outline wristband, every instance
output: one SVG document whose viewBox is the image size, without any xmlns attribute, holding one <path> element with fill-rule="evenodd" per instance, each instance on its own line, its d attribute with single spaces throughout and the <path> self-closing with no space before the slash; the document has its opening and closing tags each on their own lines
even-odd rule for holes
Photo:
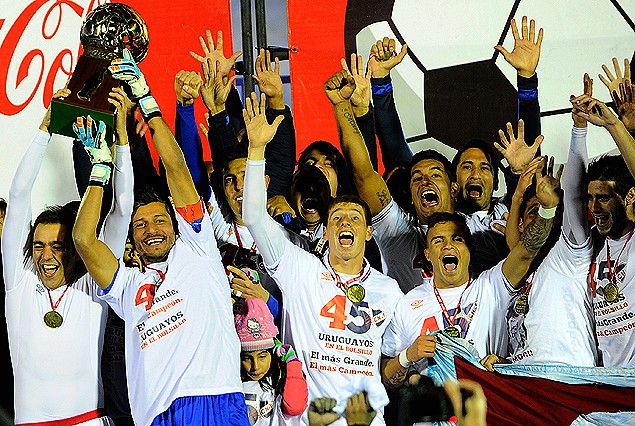
<svg viewBox="0 0 635 426">
<path fill-rule="evenodd" d="M 158 104 L 153 96 L 149 93 L 144 96 L 138 100 L 142 115 L 145 121 L 148 122 L 152 118 L 157 117 L 161 117 L 162 114 L 159 108 Z"/>
<path fill-rule="evenodd" d="M 539 216 L 545 219 L 550 219 L 555 217 L 557 206 L 555 207 L 545 209 L 541 206 L 540 205 L 538 212 Z"/>
<path fill-rule="evenodd" d="M 110 177 L 112 169 L 112 165 L 103 163 L 98 163 L 93 165 L 89 181 L 89 185 L 95 186 L 99 186 L 103 187 L 108 184 Z"/>
<path fill-rule="evenodd" d="M 409 368 L 412 364 L 412 362 L 407 359 L 407 354 L 406 356 L 407 349 L 405 349 L 399 354 L 398 359 L 398 360 L 400 364 L 403 368 Z"/>
</svg>

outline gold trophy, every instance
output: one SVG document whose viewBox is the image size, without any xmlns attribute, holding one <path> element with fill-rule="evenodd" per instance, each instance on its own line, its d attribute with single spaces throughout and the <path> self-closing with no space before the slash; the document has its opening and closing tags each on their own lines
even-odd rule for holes
<svg viewBox="0 0 635 426">
<path fill-rule="evenodd" d="M 90 115 L 96 122 L 103 121 L 106 126 L 106 140 L 112 144 L 114 125 L 114 106 L 107 101 L 111 88 L 120 86 L 120 81 L 112 78 L 108 68 L 112 60 L 123 57 L 123 49 L 128 48 L 137 64 L 147 56 L 149 41 L 147 25 L 140 15 L 128 5 L 120 3 L 106 3 L 92 10 L 86 17 L 81 27 L 80 38 L 83 49 L 67 87 L 72 94 L 63 100 L 53 99 L 51 107 L 51 132 L 73 138 L 77 137 L 71 128 L 77 117 Z"/>
</svg>

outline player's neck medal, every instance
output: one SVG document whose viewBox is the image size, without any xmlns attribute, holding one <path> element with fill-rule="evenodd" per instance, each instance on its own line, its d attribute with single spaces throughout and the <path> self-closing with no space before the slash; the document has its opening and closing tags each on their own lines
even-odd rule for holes
<svg viewBox="0 0 635 426">
<path fill-rule="evenodd" d="M 609 282 L 604 288 L 603 296 L 606 301 L 610 303 L 615 301 L 619 298 L 620 291 L 619 287 L 615 281 L 615 279 L 613 279 L 609 281 Z"/>
<path fill-rule="evenodd" d="M 63 321 L 63 317 L 57 311 L 53 310 L 51 310 L 44 315 L 44 321 L 46 325 L 50 328 L 54 328 L 52 329 L 58 328 L 62 325 Z"/>
<path fill-rule="evenodd" d="M 364 299 L 365 295 L 365 289 L 359 284 L 353 284 L 346 289 L 346 295 L 349 300 L 354 303 L 359 303 Z"/>
<path fill-rule="evenodd" d="M 518 297 L 514 303 L 514 308 L 513 306 L 514 312 L 518 315 L 523 315 L 528 313 L 529 309 L 528 297 L 527 294 L 523 294 Z"/>
<path fill-rule="evenodd" d="M 69 289 L 70 285 L 66 285 L 64 290 L 58 300 L 54 303 L 52 299 L 50 289 L 47 288 L 49 298 L 51 307 L 51 311 L 47 312 L 43 317 L 45 325 L 51 328 L 55 329 L 60 327 L 63 322 L 63 318 L 61 314 L 57 312 L 57 308 L 68 289 Z"/>
<path fill-rule="evenodd" d="M 444 329 L 444 332 L 449 336 L 455 338 L 460 338 L 461 336 L 461 332 L 457 325 L 451 325 Z"/>
</svg>

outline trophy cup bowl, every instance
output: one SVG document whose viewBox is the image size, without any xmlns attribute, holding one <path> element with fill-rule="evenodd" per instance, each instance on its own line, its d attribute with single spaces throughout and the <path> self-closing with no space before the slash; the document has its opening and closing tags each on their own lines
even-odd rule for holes
<svg viewBox="0 0 635 426">
<path fill-rule="evenodd" d="M 149 41 L 147 25 L 141 16 L 131 7 L 122 3 L 106 3 L 89 12 L 82 24 L 80 38 L 83 50 L 67 86 L 72 95 L 63 100 L 53 99 L 51 107 L 51 132 L 75 138 L 72 126 L 78 116 L 90 115 L 96 122 L 103 121 L 106 126 L 106 139 L 110 145 L 113 141 L 114 121 L 114 106 L 108 102 L 108 95 L 112 88 L 120 86 L 120 81 L 113 78 L 108 70 L 111 60 L 123 57 L 124 48 L 129 49 L 137 64 L 147 56 Z"/>
</svg>

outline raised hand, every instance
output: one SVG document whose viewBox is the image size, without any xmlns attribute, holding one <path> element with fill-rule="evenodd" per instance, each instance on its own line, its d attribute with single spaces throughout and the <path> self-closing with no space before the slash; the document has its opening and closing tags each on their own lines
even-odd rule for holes
<svg viewBox="0 0 635 426">
<path fill-rule="evenodd" d="M 180 70 L 175 77 L 174 87 L 178 102 L 182 105 L 191 105 L 199 96 L 199 91 L 203 82 L 199 73 L 191 71 Z"/>
<path fill-rule="evenodd" d="M 105 123 L 101 120 L 97 125 L 90 115 L 85 117 L 81 116 L 77 117 L 76 122 L 72 125 L 73 130 L 84 147 L 88 155 L 93 166 L 91 170 L 90 184 L 93 185 L 105 186 L 109 181 L 112 170 L 112 155 L 106 139 L 106 128 Z"/>
<path fill-rule="evenodd" d="M 620 120 L 606 104 L 585 94 L 569 100 L 573 106 L 573 114 L 586 120 L 597 126 L 606 127 L 617 124 Z"/>
<path fill-rule="evenodd" d="M 621 92 L 625 89 L 625 87 L 631 83 L 630 64 L 628 58 L 624 58 L 624 76 L 622 73 L 618 59 L 614 56 L 612 60 L 615 76 L 610 71 L 606 64 L 601 65 L 606 77 L 600 73 L 598 76 L 607 88 L 614 102 L 617 100 L 619 101 Z"/>
<path fill-rule="evenodd" d="M 265 113 L 265 107 L 266 95 L 262 92 L 259 104 L 257 94 L 252 92 L 251 97 L 245 100 L 245 107 L 243 110 L 243 116 L 248 137 L 250 150 L 264 150 L 266 144 L 271 141 L 284 117 L 281 115 L 276 117 L 270 125 L 268 122 Z"/>
<path fill-rule="evenodd" d="M 356 117 L 360 117 L 366 114 L 369 110 L 371 99 L 371 87 L 370 76 L 371 74 L 368 68 L 364 74 L 363 62 L 363 58 L 359 55 L 353 53 L 350 58 L 351 62 L 350 71 L 345 59 L 343 57 L 341 60 L 342 69 L 351 75 L 352 75 L 355 81 L 355 89 L 350 98 L 354 113 Z"/>
<path fill-rule="evenodd" d="M 524 123 L 522 119 L 518 123 L 518 137 L 514 136 L 514 131 L 511 123 L 507 122 L 506 127 L 509 139 L 505 135 L 504 131 L 499 129 L 500 144 L 496 142 L 494 144 L 495 148 L 504 156 L 508 163 L 512 172 L 519 175 L 523 170 L 534 158 L 540 146 L 544 139 L 543 135 L 539 135 L 532 146 L 528 146 L 524 140 Z"/>
<path fill-rule="evenodd" d="M 542 207 L 546 209 L 556 207 L 558 204 L 560 197 L 557 190 L 560 188 L 560 179 L 562 175 L 564 166 L 561 164 L 558 169 L 558 170 L 554 176 L 554 157 L 550 157 L 547 165 L 546 166 L 546 173 L 544 173 L 545 168 L 542 168 L 535 172 L 536 182 L 536 196 Z"/>
<path fill-rule="evenodd" d="M 216 43 L 214 43 L 210 30 L 206 30 L 206 37 L 200 36 L 199 39 L 204 55 L 202 56 L 190 50 L 190 55 L 201 63 L 205 62 L 206 59 L 210 59 L 212 64 L 219 63 L 219 71 L 223 77 L 227 77 L 234 67 L 237 58 L 242 55 L 242 51 L 238 51 L 234 53 L 229 57 L 224 57 L 223 46 L 223 32 L 218 30 Z"/>
<path fill-rule="evenodd" d="M 218 60 L 216 62 L 208 58 L 202 62 L 203 79 L 203 83 L 201 87 L 201 93 L 203 101 L 209 112 L 213 115 L 225 110 L 225 104 L 233 84 L 236 79 L 236 76 L 229 77 L 223 76 L 220 70 L 221 65 Z"/>
<path fill-rule="evenodd" d="M 347 70 L 341 70 L 327 80 L 324 85 L 324 89 L 328 99 L 330 100 L 333 105 L 336 105 L 343 102 L 349 101 L 356 87 L 355 79 L 353 77 Z"/>
<path fill-rule="evenodd" d="M 108 68 L 114 78 L 118 80 L 124 81 L 129 85 L 134 100 L 141 98 L 149 93 L 150 91 L 143 74 L 136 63 L 129 50 L 126 47 L 123 51 L 123 58 L 120 58 L 113 60 Z"/>
<path fill-rule="evenodd" d="M 298 360 L 296 353 L 292 346 L 289 344 L 283 344 L 279 340 L 275 339 L 276 344 L 273 351 L 275 355 L 279 358 L 281 362 L 286 363 L 294 360 Z"/>
<path fill-rule="evenodd" d="M 261 92 L 266 93 L 270 107 L 276 109 L 284 109 L 284 103 L 283 98 L 284 92 L 284 88 L 280 74 L 280 63 L 278 58 L 276 57 L 274 62 L 274 66 L 271 65 L 270 50 L 261 49 L 255 63 L 255 67 L 256 75 L 253 76 L 254 80 L 256 81 Z"/>
<path fill-rule="evenodd" d="M 531 18 L 528 28 L 527 21 L 527 16 L 523 16 L 521 27 L 522 33 L 519 33 L 515 19 L 511 19 L 511 27 L 514 40 L 514 46 L 512 52 L 507 51 L 502 45 L 496 45 L 494 48 L 502 54 L 505 60 L 517 70 L 518 75 L 528 78 L 534 75 L 540 58 L 540 50 L 544 32 L 540 27 L 536 38 L 535 21 Z"/>
<path fill-rule="evenodd" d="M 41 123 L 39 129 L 45 132 L 50 133 L 51 111 L 51 106 L 50 104 L 44 115 Z M 63 100 L 71 94 L 71 91 L 65 87 L 58 90 L 53 94 L 52 99 L 58 99 Z"/>
<path fill-rule="evenodd" d="M 588 73 L 585 73 L 583 77 L 583 85 L 584 95 L 591 97 L 593 93 L 593 79 L 591 79 Z M 572 118 L 574 123 L 574 127 L 579 128 L 583 128 L 587 127 L 587 120 L 580 116 L 572 112 Z M 571 95 L 569 100 L 575 99 L 575 95 Z"/>
<path fill-rule="evenodd" d="M 396 53 L 396 40 L 385 37 L 381 40 L 379 40 L 371 46 L 371 50 L 368 63 L 368 70 L 370 71 L 373 78 L 381 78 L 389 75 L 391 70 L 401 62 L 407 53 L 407 44 L 403 44 L 400 52 Z"/>
</svg>

